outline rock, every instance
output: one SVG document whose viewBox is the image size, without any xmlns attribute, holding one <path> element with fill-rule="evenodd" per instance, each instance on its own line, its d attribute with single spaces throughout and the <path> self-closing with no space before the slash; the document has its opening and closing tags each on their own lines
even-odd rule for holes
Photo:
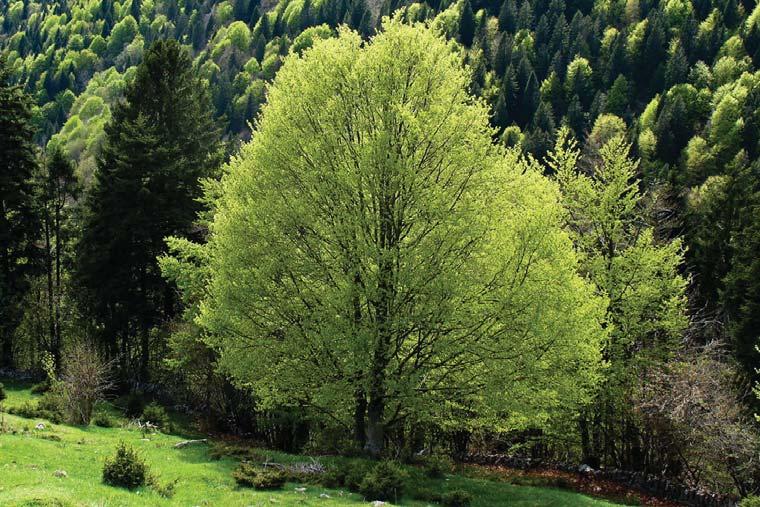
<svg viewBox="0 0 760 507">
<path fill-rule="evenodd" d="M 329 494 L 323 493 L 321 495 L 320 493 L 320 498 L 328 499 L 332 497 Z"/>
<path fill-rule="evenodd" d="M 581 473 L 593 473 L 594 469 L 588 465 L 587 464 L 583 464 L 578 467 L 578 472 Z"/>
<path fill-rule="evenodd" d="M 67 478 L 68 476 L 67 472 L 63 470 L 57 470 L 54 472 L 54 476 L 60 478 Z"/>
<path fill-rule="evenodd" d="M 295 491 L 300 493 L 304 493 L 305 492 L 307 488 L 303 487 L 299 487 L 295 488 Z"/>
<path fill-rule="evenodd" d="M 43 430 L 45 429 L 45 425 L 42 423 L 38 423 L 35 427 L 36 430 Z"/>
<path fill-rule="evenodd" d="M 374 507 L 381 507 L 389 504 L 385 503 L 387 502 L 377 500 L 375 501 L 374 501 L 370 504 Z"/>
</svg>

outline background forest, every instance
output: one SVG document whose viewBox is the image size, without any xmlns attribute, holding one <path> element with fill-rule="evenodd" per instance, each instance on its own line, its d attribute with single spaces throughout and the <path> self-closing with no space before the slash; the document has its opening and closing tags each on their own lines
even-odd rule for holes
<svg viewBox="0 0 760 507">
<path fill-rule="evenodd" d="M 658 474 L 724 493 L 747 495 L 760 489 L 760 435 L 756 424 L 760 323 L 760 7 L 752 0 L 518 0 L 414 3 L 355 0 L 206 1 L 182 0 L 0 0 L 0 201 L 0 367 L 65 377 L 67 351 L 90 342 L 114 372 L 113 393 L 128 394 L 137 406 L 153 399 L 192 412 L 205 428 L 250 435 L 287 451 L 390 453 L 399 458 L 436 447 L 462 460 L 469 452 L 498 451 Z M 281 259 L 238 240 L 278 228 L 265 217 L 240 218 L 253 194 L 275 212 L 307 221 L 320 211 L 288 207 L 277 181 L 327 196 L 345 181 L 302 181 L 289 174 L 283 161 L 261 148 L 299 147 L 303 135 L 260 115 L 272 96 L 271 118 L 287 117 L 310 125 L 310 104 L 332 111 L 333 104 L 298 79 L 296 59 L 321 39 L 350 40 L 338 27 L 345 24 L 366 41 L 383 30 L 382 17 L 394 14 L 397 23 L 428 22 L 432 32 L 458 44 L 456 52 L 469 71 L 467 79 L 437 62 L 424 63 L 441 83 L 459 83 L 490 109 L 484 113 L 464 100 L 461 115 L 491 124 L 488 133 L 515 172 L 505 194 L 488 197 L 508 218 L 503 234 L 528 249 L 536 231 L 553 243 L 540 275 L 554 282 L 541 287 L 536 277 L 515 299 L 541 308 L 541 320 L 515 319 L 516 332 L 574 337 L 541 364 L 513 365 L 516 373 L 485 365 L 478 384 L 459 370 L 447 370 L 440 383 L 457 394 L 444 397 L 430 389 L 410 407 L 402 402 L 414 388 L 399 381 L 380 397 L 388 403 L 376 406 L 370 366 L 345 369 L 339 382 L 331 377 L 335 365 L 286 370 L 264 350 L 238 349 L 233 337 L 252 332 L 241 306 L 255 307 L 257 292 L 244 292 L 272 272 L 235 278 L 263 258 L 274 267 Z M 290 312 L 309 312 L 324 326 L 330 319 L 323 300 L 294 283 L 278 317 L 284 325 L 266 331 L 279 339 Z M 304 63 L 301 74 L 339 95 L 344 88 L 382 103 L 384 80 L 367 89 Z M 440 367 L 399 360 L 398 378 L 430 380 Z M 491 150 L 465 136 L 470 125 L 461 126 L 462 145 L 446 146 L 457 164 L 470 163 L 465 146 Z M 335 340 L 315 345 L 315 354 L 352 355 L 352 342 Z M 470 300 L 461 295 L 426 299 L 427 308 L 461 309 Z M 244 179 L 249 163 L 273 168 L 264 183 Z M 288 237 L 271 234 L 264 243 L 287 254 Z M 518 353 L 543 359 L 544 343 L 530 343 Z M 327 132 L 307 131 L 350 160 Z M 493 214 L 461 215 L 473 231 Z M 376 307 L 372 294 L 357 294 L 356 307 Z M 500 243 L 489 246 L 484 256 L 515 251 Z M 426 287 L 421 274 L 406 273 L 409 286 Z M 428 313 L 410 314 L 413 321 L 438 325 Z M 286 99 L 284 90 L 301 90 L 302 100 Z M 440 99 L 460 96 L 441 84 Z M 299 346 L 277 354 L 298 358 Z M 337 56 L 352 46 L 347 42 L 332 49 Z M 362 266 L 340 267 L 361 277 Z M 305 146 L 319 160 L 326 152 Z M 484 344 L 465 341 L 468 352 Z M 272 366 L 262 375 L 256 361 Z"/>
</svg>

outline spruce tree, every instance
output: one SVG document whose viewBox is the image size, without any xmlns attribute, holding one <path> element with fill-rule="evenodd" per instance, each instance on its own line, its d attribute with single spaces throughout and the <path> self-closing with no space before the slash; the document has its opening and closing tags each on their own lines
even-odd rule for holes
<svg viewBox="0 0 760 507">
<path fill-rule="evenodd" d="M 34 270 L 39 257 L 35 242 L 38 232 L 38 221 L 34 210 L 32 177 L 37 165 L 37 154 L 33 139 L 31 99 L 23 92 L 21 87 L 10 83 L 10 75 L 4 59 L 0 57 L 0 366 L 13 366 L 13 336 L 22 312 L 20 303 L 28 288 L 28 277 Z"/>
<path fill-rule="evenodd" d="M 464 46 L 469 47 L 472 45 L 474 38 L 476 28 L 475 17 L 469 0 L 465 0 L 461 11 L 459 23 L 459 40 Z"/>
<path fill-rule="evenodd" d="M 85 310 L 92 318 L 107 351 L 113 356 L 120 354 L 122 374 L 134 375 L 134 367 L 139 368 L 139 378 L 147 378 L 150 359 L 150 331 L 172 315 L 175 310 L 174 290 L 162 280 L 155 258 L 165 252 L 164 237 L 171 235 L 185 237 L 193 235 L 192 223 L 201 207 L 197 200 L 201 193 L 200 179 L 212 175 L 220 161 L 219 131 L 210 113 L 210 100 L 204 84 L 193 72 L 190 56 L 175 40 L 157 42 L 147 51 L 134 80 L 127 88 L 124 101 L 115 107 L 98 161 L 95 183 L 88 197 L 89 214 L 78 249 L 77 281 L 83 288 Z"/>
</svg>

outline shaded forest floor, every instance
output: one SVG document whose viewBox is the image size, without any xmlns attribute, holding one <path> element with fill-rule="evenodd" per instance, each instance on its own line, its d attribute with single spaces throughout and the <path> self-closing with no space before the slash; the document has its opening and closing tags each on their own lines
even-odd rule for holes
<svg viewBox="0 0 760 507">
<path fill-rule="evenodd" d="M 213 457 L 212 445 L 202 444 L 176 449 L 174 445 L 194 435 L 153 433 L 149 435 L 119 419 L 114 428 L 68 426 L 39 419 L 29 419 L 2 413 L 0 422 L 6 429 L 0 435 L 0 505 L 9 507 L 54 506 L 141 506 L 145 505 L 220 506 L 309 505 L 331 506 L 368 504 L 360 495 L 313 485 L 289 483 L 280 491 L 259 491 L 238 487 L 231 474 L 240 459 L 233 456 Z M 440 492 L 463 488 L 474 496 L 473 507 L 499 506 L 602 507 L 619 504 L 555 487 L 541 487 L 538 478 L 535 485 L 516 485 L 513 476 L 492 470 L 465 468 L 462 472 L 431 480 L 411 466 L 408 495 L 398 504 L 412 506 L 436 505 L 412 499 L 417 489 Z M 104 459 L 112 455 L 121 440 L 139 451 L 161 484 L 177 483 L 172 498 L 164 498 L 153 489 L 146 487 L 131 491 L 104 485 L 101 478 Z M 7 399 L 3 402 L 6 407 L 15 406 L 34 399 L 30 386 L 0 379 L 6 386 Z M 286 464 L 312 460 L 308 457 L 290 455 L 267 450 L 256 450 L 268 460 Z M 614 494 L 626 503 L 641 504 L 641 499 L 623 494 Z M 326 457 L 318 459 L 328 466 L 343 458 Z M 563 485 L 549 480 L 548 485 Z M 588 491 L 597 495 L 605 491 Z M 36 429 L 40 422 L 45 428 Z"/>
</svg>

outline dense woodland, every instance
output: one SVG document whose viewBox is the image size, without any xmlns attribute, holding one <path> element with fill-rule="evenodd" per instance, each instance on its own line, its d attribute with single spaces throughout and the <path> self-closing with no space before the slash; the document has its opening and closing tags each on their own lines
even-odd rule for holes
<svg viewBox="0 0 760 507">
<path fill-rule="evenodd" d="M 408 458 L 421 451 L 447 453 L 458 459 L 485 450 L 653 473 L 723 493 L 747 495 L 760 489 L 760 434 L 754 414 L 760 407 L 753 390 L 760 377 L 760 70 L 760 8 L 751 0 L 522 0 L 413 3 L 354 0 L 207 1 L 149 0 L 0 0 L 0 368 L 65 377 L 67 352 L 87 342 L 112 374 L 111 392 L 185 408 L 207 429 L 244 434 L 280 449 Z"/>
</svg>

